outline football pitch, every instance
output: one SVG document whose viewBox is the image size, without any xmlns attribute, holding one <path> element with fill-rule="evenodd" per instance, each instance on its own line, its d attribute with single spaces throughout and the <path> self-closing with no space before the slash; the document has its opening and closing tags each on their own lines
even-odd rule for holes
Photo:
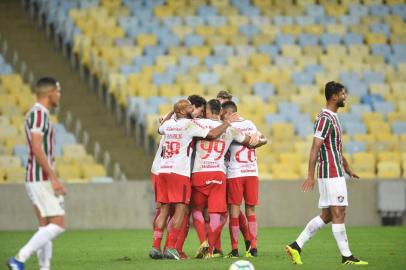
<svg viewBox="0 0 406 270">
<path fill-rule="evenodd" d="M 201 260 L 191 259 L 183 261 L 157 260 L 149 259 L 148 254 L 151 244 L 151 230 L 93 230 L 91 231 L 68 231 L 54 241 L 54 253 L 52 269 L 63 270 L 79 269 L 86 270 L 100 269 L 129 270 L 139 269 L 144 270 L 182 270 L 192 270 L 196 269 L 211 270 L 227 270 L 229 266 L 236 259 L 229 259 L 219 258 L 207 260 Z M 353 266 L 341 266 L 339 252 L 331 232 L 331 227 L 323 229 L 307 244 L 302 253 L 303 266 L 292 265 L 284 251 L 284 245 L 294 240 L 302 228 L 274 228 L 260 229 L 258 243 L 259 257 L 249 259 L 257 270 L 288 269 L 331 269 L 357 268 Z M 347 232 L 352 252 L 358 257 L 369 262 L 368 269 L 406 269 L 406 226 L 401 227 L 348 227 Z M 4 269 L 7 258 L 15 254 L 18 250 L 31 236 L 33 232 L 0 232 L 0 269 Z M 199 244 L 194 230 L 190 230 L 184 249 L 187 254 L 192 257 Z M 228 228 L 222 232 L 223 248 L 225 252 L 229 252 Z M 26 269 L 38 269 L 35 255 L 26 263 Z M 240 239 L 240 256 L 244 249 Z"/>
</svg>

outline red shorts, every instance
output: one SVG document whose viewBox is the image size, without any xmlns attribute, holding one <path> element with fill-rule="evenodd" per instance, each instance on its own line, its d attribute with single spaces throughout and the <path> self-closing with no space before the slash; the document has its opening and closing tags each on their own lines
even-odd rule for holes
<svg viewBox="0 0 406 270">
<path fill-rule="evenodd" d="M 157 202 L 157 191 L 156 193 L 157 188 L 157 184 L 159 180 L 158 181 L 159 175 L 157 174 L 151 173 L 152 187 L 152 189 L 154 193 L 155 202 Z"/>
<path fill-rule="evenodd" d="M 191 199 L 193 207 L 198 209 L 202 209 L 207 208 L 209 213 L 223 213 L 227 211 L 226 196 L 226 177 L 224 173 L 220 172 L 200 172 L 192 174 L 192 183 L 205 183 L 202 185 L 192 187 L 192 195 Z"/>
<path fill-rule="evenodd" d="M 249 176 L 245 177 L 242 177 L 227 179 L 227 203 L 234 205 L 242 205 L 242 198 L 244 198 L 245 204 L 248 205 L 254 206 L 258 204 L 258 177 L 254 176 Z"/>
<path fill-rule="evenodd" d="M 180 203 L 189 204 L 190 200 L 191 192 L 190 178 L 182 175 L 171 173 L 160 173 L 158 179 L 157 177 L 156 192 L 157 202 L 164 203 Z"/>
</svg>

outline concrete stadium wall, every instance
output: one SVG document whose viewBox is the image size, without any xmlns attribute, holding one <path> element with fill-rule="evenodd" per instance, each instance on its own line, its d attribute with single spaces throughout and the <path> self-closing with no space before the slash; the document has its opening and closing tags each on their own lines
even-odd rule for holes
<svg viewBox="0 0 406 270">
<path fill-rule="evenodd" d="M 130 181 L 110 184 L 67 184 L 68 193 L 65 199 L 67 229 L 93 229 L 110 228 L 114 229 L 131 228 L 150 228 L 154 210 L 153 197 L 150 181 Z M 317 208 L 318 200 L 317 185 L 312 193 L 302 193 L 300 189 L 301 181 L 260 181 L 260 204 L 257 209 L 259 225 L 263 227 L 301 226 L 321 211 Z M 31 230 L 37 226 L 31 203 L 26 195 L 24 186 L 20 184 L 2 184 L 0 188 L 0 230 Z M 348 225 L 361 226 L 380 225 L 380 218 L 377 208 L 377 181 L 348 181 L 349 199 L 349 206 L 346 219 Z"/>
</svg>

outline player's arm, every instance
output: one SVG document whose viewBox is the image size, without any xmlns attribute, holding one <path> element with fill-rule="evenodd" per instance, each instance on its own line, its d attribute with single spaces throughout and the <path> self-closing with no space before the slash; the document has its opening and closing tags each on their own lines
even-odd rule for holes
<svg viewBox="0 0 406 270">
<path fill-rule="evenodd" d="M 159 123 L 162 124 L 168 120 L 171 119 L 172 115 L 173 117 L 174 111 L 175 110 L 172 110 L 166 114 L 165 115 L 160 117 L 159 119 Z"/>
<path fill-rule="evenodd" d="M 343 157 L 343 164 L 345 172 L 350 176 L 350 177 L 358 179 L 361 178 L 358 175 L 353 172 L 348 162 L 344 156 Z"/>
<path fill-rule="evenodd" d="M 318 154 L 325 140 L 314 136 L 313 140 L 309 157 L 308 172 L 308 176 L 306 180 L 304 182 L 302 186 L 302 191 L 307 192 L 312 190 L 314 185 L 315 170 Z"/>
<path fill-rule="evenodd" d="M 228 127 L 230 127 L 232 122 L 236 121 L 239 117 L 238 115 L 234 114 L 232 114 L 229 118 L 229 119 L 223 121 L 223 123 L 219 126 L 215 128 L 210 130 L 208 134 L 207 134 L 205 138 L 208 139 L 215 139 L 217 138 L 226 131 Z"/>
<path fill-rule="evenodd" d="M 251 137 L 250 143 L 250 147 L 254 147 L 257 148 L 262 146 L 266 144 L 267 144 L 268 140 L 267 139 L 262 133 L 258 132 L 254 135 L 258 138 L 255 138 L 255 140 L 252 138 Z"/>
<path fill-rule="evenodd" d="M 41 133 L 35 132 L 31 132 L 32 144 L 32 152 L 42 169 L 49 178 L 51 181 L 52 186 L 54 190 L 57 195 L 62 194 L 66 192 L 65 188 L 62 183 L 59 182 L 56 175 L 54 171 L 50 166 L 48 162 L 47 158 L 42 148 L 43 136 Z"/>
</svg>

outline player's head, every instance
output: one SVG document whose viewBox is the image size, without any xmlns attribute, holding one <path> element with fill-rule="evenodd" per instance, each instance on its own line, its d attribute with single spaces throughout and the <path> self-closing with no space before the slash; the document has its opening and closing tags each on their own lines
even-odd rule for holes
<svg viewBox="0 0 406 270">
<path fill-rule="evenodd" d="M 46 102 L 52 107 L 57 107 L 59 104 L 59 102 L 61 94 L 61 89 L 60 84 L 56 79 L 49 77 L 44 77 L 40 79 L 39 79 L 36 84 L 35 86 L 35 90 L 37 97 L 38 100 L 42 100 Z"/>
<path fill-rule="evenodd" d="M 217 117 L 218 118 L 220 114 L 221 110 L 221 104 L 219 100 L 215 99 L 212 99 L 208 101 L 206 107 L 206 117 L 209 118 L 213 118 Z"/>
<path fill-rule="evenodd" d="M 232 101 L 227 101 L 223 103 L 222 104 L 221 119 L 224 120 L 228 119 L 228 117 L 232 114 L 237 112 L 237 105 Z"/>
<path fill-rule="evenodd" d="M 174 104 L 174 111 L 176 115 L 177 118 L 192 118 L 193 107 L 190 101 L 186 99 L 181 99 Z"/>
<path fill-rule="evenodd" d="M 192 105 L 193 107 L 192 117 L 195 118 L 199 118 L 204 117 L 204 114 L 207 101 L 201 96 L 199 95 L 192 95 L 188 97 L 188 99 Z"/>
<path fill-rule="evenodd" d="M 226 90 L 222 90 L 218 92 L 217 97 L 217 98 L 220 102 L 222 104 L 227 101 L 231 101 L 232 100 L 232 96 L 230 92 Z"/>
<path fill-rule="evenodd" d="M 325 95 L 327 102 L 331 102 L 335 104 L 338 107 L 344 107 L 345 105 L 346 94 L 345 87 L 341 84 L 337 82 L 331 81 L 326 84 L 325 89 Z"/>
</svg>

